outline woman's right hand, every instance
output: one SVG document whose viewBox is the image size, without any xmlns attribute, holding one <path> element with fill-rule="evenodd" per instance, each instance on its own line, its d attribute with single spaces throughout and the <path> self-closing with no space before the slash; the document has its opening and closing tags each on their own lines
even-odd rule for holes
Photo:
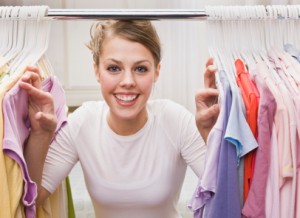
<svg viewBox="0 0 300 218">
<path fill-rule="evenodd" d="M 53 135 L 55 131 L 57 124 L 57 118 L 55 113 L 54 102 L 52 97 L 50 93 L 46 92 L 41 89 L 41 79 L 39 71 L 36 67 L 27 67 L 26 71 L 20 80 L 19 87 L 23 89 L 28 93 L 29 97 L 29 103 L 28 101 L 29 109 L 28 107 L 29 113 L 29 117 L 31 124 L 31 134 L 40 135 L 49 134 Z"/>
</svg>

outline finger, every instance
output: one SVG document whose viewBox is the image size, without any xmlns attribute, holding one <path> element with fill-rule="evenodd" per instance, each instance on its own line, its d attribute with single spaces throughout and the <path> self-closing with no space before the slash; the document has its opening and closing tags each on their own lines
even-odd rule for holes
<svg viewBox="0 0 300 218">
<path fill-rule="evenodd" d="M 31 84 L 24 82 L 19 82 L 19 87 L 23 89 L 27 92 L 29 96 L 34 97 L 38 99 L 48 99 L 49 97 L 49 93 L 45 92 L 42 90 L 31 85 Z"/>
<path fill-rule="evenodd" d="M 217 97 L 219 93 L 217 89 L 211 88 L 207 88 L 205 89 L 199 89 L 196 94 L 196 99 L 202 100 L 207 98 L 213 96 Z"/>
<path fill-rule="evenodd" d="M 216 81 L 215 76 L 216 71 L 217 73 L 217 68 L 213 65 L 209 65 L 206 69 L 206 70 L 204 74 L 204 87 L 209 88 L 216 88 L 215 79 Z"/>
<path fill-rule="evenodd" d="M 36 73 L 40 75 L 40 73 L 37 67 L 33 66 L 27 66 L 25 71 L 31 71 Z"/>
<path fill-rule="evenodd" d="M 216 103 L 217 103 L 219 93 L 217 89 L 209 88 L 205 88 L 207 89 L 200 90 L 196 93 L 195 98 L 196 106 L 197 110 L 200 110 L 208 107 Z"/>
<path fill-rule="evenodd" d="M 204 122 L 212 119 L 213 118 L 217 117 L 219 113 L 220 109 L 219 108 L 219 104 L 214 104 L 214 105 L 204 110 L 198 111 L 196 115 L 196 118 L 198 122 L 203 122 L 204 124 Z"/>
<path fill-rule="evenodd" d="M 206 63 L 206 67 L 210 66 L 208 65 L 213 65 L 214 61 L 212 57 L 209 57 Z"/>
<path fill-rule="evenodd" d="M 21 81 L 25 82 L 30 83 L 34 86 L 39 88 L 41 85 L 41 78 L 39 73 L 35 71 L 26 71 L 21 78 Z M 34 68 L 33 70 L 35 70 Z"/>
</svg>

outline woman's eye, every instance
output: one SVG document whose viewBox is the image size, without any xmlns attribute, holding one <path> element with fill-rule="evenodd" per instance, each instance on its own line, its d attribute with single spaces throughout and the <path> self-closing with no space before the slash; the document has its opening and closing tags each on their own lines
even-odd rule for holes
<svg viewBox="0 0 300 218">
<path fill-rule="evenodd" d="M 107 68 L 108 71 L 113 72 L 117 72 L 121 70 L 118 66 L 114 65 L 110 66 Z"/>
<path fill-rule="evenodd" d="M 141 73 L 147 72 L 148 71 L 147 67 L 143 66 L 139 66 L 135 68 L 135 71 Z"/>
</svg>

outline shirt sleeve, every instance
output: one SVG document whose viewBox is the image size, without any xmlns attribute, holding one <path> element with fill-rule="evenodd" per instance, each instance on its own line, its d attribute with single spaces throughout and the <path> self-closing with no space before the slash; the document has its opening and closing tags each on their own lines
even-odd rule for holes
<svg viewBox="0 0 300 218">
<path fill-rule="evenodd" d="M 180 128 L 181 132 L 180 133 L 181 138 L 180 141 L 180 150 L 182 158 L 184 159 L 187 164 L 191 167 L 195 174 L 199 177 L 201 177 L 203 173 L 205 164 L 205 159 L 207 147 L 196 126 L 195 118 L 193 114 L 186 110 L 182 119 L 182 124 Z"/>
<path fill-rule="evenodd" d="M 169 137 L 176 150 L 181 156 L 187 165 L 191 167 L 194 172 L 198 177 L 202 176 L 204 169 L 205 158 L 207 147 L 196 126 L 195 118 L 193 114 L 181 105 L 169 100 L 164 101 L 165 104 L 160 111 L 163 128 L 168 130 Z"/>
<path fill-rule="evenodd" d="M 67 177 L 71 170 L 78 160 L 78 155 L 74 145 L 73 140 L 74 129 L 76 129 L 76 122 L 72 122 L 72 115 L 66 124 L 59 130 L 48 151 L 45 162 L 43 171 L 42 182 L 42 186 L 46 189 L 51 193 L 53 193 L 63 180 Z"/>
</svg>

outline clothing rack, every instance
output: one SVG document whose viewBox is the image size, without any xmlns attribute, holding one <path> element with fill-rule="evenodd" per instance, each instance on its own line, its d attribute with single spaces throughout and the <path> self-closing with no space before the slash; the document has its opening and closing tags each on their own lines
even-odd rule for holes
<svg viewBox="0 0 300 218">
<path fill-rule="evenodd" d="M 196 10 L 189 10 L 167 9 L 153 9 L 149 10 L 143 9 L 49 9 L 47 16 L 57 20 L 80 19 L 144 19 L 149 20 L 172 19 L 191 19 L 189 20 L 198 19 L 207 19 L 207 15 L 204 9 Z"/>
</svg>

